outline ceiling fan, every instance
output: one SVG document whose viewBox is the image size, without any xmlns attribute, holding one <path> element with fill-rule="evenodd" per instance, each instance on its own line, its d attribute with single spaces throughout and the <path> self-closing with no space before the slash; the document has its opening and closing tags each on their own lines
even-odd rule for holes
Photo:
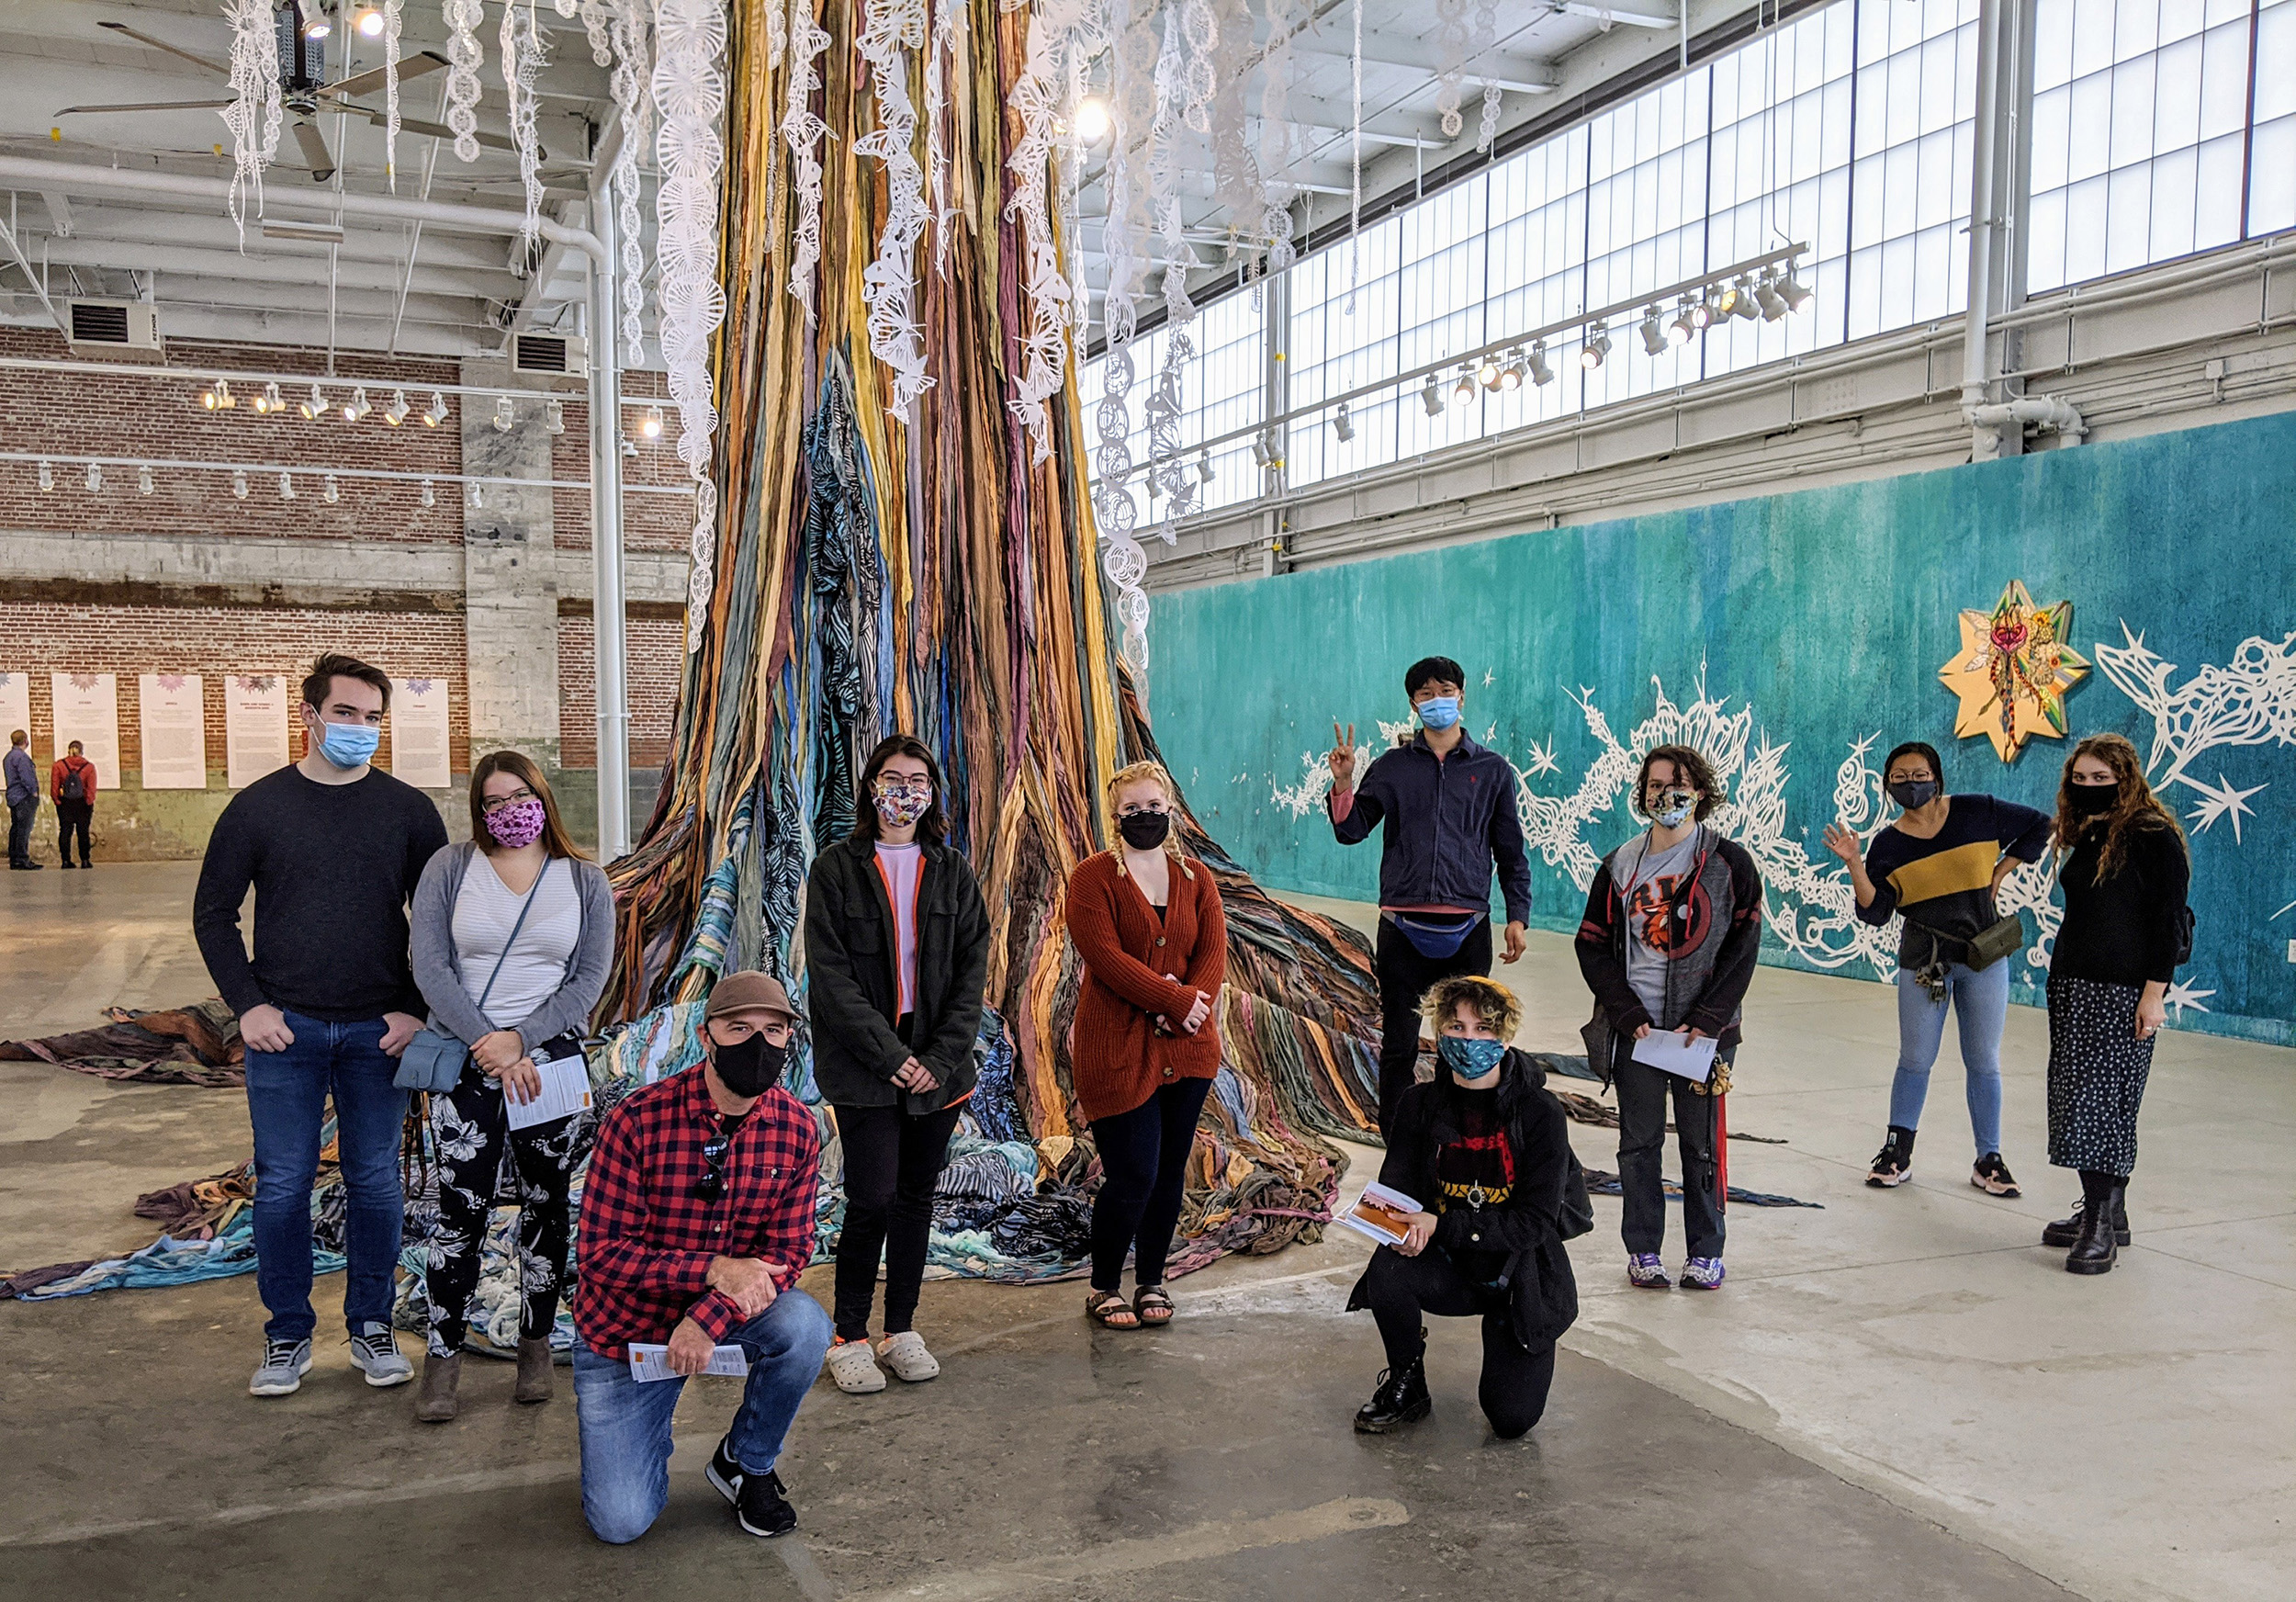
<svg viewBox="0 0 2296 1602">
<path fill-rule="evenodd" d="M 282 98 L 294 138 L 316 183 L 332 178 L 337 166 L 315 118 L 336 112 L 357 115 L 380 127 L 388 122 L 387 109 L 353 104 L 355 97 L 384 89 L 387 69 L 377 68 L 325 85 L 321 42 L 309 38 L 299 0 L 291 0 L 278 10 Z M 229 99 L 79 106 L 62 108 L 56 115 L 156 111 L 221 110 L 233 103 Z M 228 80 L 229 67 L 115 21 L 100 21 L 97 26 L 191 62 Z M 428 50 L 401 58 L 397 66 L 400 82 L 450 66 L 446 58 Z M 433 138 L 454 139 L 453 130 L 442 124 L 401 117 L 401 131 Z M 513 141 L 481 131 L 475 138 L 484 147 L 505 151 L 515 150 Z"/>
</svg>

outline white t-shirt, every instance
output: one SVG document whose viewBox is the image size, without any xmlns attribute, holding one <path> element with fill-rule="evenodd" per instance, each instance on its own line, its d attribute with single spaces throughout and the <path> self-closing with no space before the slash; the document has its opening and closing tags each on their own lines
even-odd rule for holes
<svg viewBox="0 0 2296 1602">
<path fill-rule="evenodd" d="M 1677 905 L 1684 876 L 1694 868 L 1698 834 L 1694 829 L 1668 851 L 1653 852 L 1650 836 L 1646 832 L 1633 859 L 1618 864 L 1626 882 L 1620 886 L 1627 917 L 1626 971 L 1629 984 L 1654 1021 L 1663 1021 L 1668 965 L 1681 949 L 1688 927 L 1686 900 Z"/>
<path fill-rule="evenodd" d="M 877 862 L 885 877 L 896 926 L 897 948 L 896 975 L 897 994 L 896 1017 L 914 1012 L 917 997 L 918 949 L 916 907 L 921 864 L 921 850 L 917 844 L 891 845 L 880 842 L 875 847 Z"/>
<path fill-rule="evenodd" d="M 483 1012 L 496 1028 L 514 1028 L 560 989 L 580 935 L 581 905 L 570 863 L 553 859 L 546 862 L 531 908 L 486 1002 Z M 476 852 L 463 878 L 450 925 L 463 985 L 474 1006 L 484 990 L 519 915 L 523 897 L 505 886 L 487 854 Z"/>
</svg>

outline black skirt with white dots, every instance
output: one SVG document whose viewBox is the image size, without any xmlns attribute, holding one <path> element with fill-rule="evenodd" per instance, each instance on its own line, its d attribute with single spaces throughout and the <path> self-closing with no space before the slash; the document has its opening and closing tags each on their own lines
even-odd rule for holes
<svg viewBox="0 0 2296 1602">
<path fill-rule="evenodd" d="M 2136 1123 L 2153 1057 L 2155 1039 L 2137 1039 L 2134 1022 L 2143 987 L 2053 975 L 2046 983 L 2050 1046 L 2047 1082 L 2050 1162 L 2053 1166 L 2125 1178 L 2133 1172 L 2137 1148 Z"/>
</svg>

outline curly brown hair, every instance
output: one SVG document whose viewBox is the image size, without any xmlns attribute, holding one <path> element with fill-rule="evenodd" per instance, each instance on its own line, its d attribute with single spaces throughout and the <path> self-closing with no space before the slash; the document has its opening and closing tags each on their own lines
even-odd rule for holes
<svg viewBox="0 0 2296 1602">
<path fill-rule="evenodd" d="M 1705 757 L 1694 748 L 1679 744 L 1663 744 L 1652 748 L 1643 758 L 1631 795 L 1631 806 L 1645 816 L 1644 798 L 1651 767 L 1660 761 L 1671 762 L 1679 780 L 1686 783 L 1697 791 L 1698 799 L 1694 814 L 1695 820 L 1704 821 L 1713 810 L 1727 799 L 1727 791 Z"/>
<path fill-rule="evenodd" d="M 2123 863 L 2128 838 L 2133 829 L 2166 828 L 2186 850 L 2183 831 L 2173 811 L 2154 795 L 2136 748 L 2123 735 L 2107 732 L 2082 739 L 2065 761 L 2061 776 L 2052 835 L 2058 854 L 2069 854 L 2082 836 L 2101 826 L 2106 829 L 2096 873 L 2099 881 L 2112 877 Z M 2079 814 L 2070 807 L 2074 767 L 2084 756 L 2094 759 L 2113 771 L 2119 784 L 2118 802 L 2109 814 Z"/>
<path fill-rule="evenodd" d="M 1421 999 L 1421 1013 L 1438 1036 L 1461 1002 L 1467 1003 L 1503 1041 L 1511 1041 L 1523 1021 L 1523 1009 L 1519 999 L 1510 988 L 1486 977 L 1471 975 L 1456 975 L 1437 981 L 1424 992 Z"/>
</svg>

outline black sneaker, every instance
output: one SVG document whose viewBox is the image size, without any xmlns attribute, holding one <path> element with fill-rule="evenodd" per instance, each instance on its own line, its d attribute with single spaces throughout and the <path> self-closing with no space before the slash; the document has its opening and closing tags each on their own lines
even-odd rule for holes
<svg viewBox="0 0 2296 1602">
<path fill-rule="evenodd" d="M 1973 1168 L 1970 1184 L 1994 1196 L 2011 1200 L 2022 1195 L 2020 1190 L 1998 1152 L 1990 1152 L 1978 1159 Z"/>
<path fill-rule="evenodd" d="M 786 1488 L 774 1471 L 743 1476 L 737 1503 L 737 1519 L 742 1529 L 752 1536 L 769 1539 L 783 1535 L 797 1528 L 797 1514 L 784 1495 Z"/>
<path fill-rule="evenodd" d="M 1371 1399 L 1355 1415 L 1354 1427 L 1356 1433 L 1380 1433 L 1426 1417 L 1433 1407 L 1424 1375 L 1424 1356 L 1401 1371 L 1383 1371 Z"/>
<path fill-rule="evenodd" d="M 1910 1179 L 1910 1158 L 1916 1134 L 1915 1131 L 1893 1125 L 1889 1127 L 1885 1144 L 1870 1166 L 1866 1183 L 1874 1188 L 1895 1188 Z"/>
<path fill-rule="evenodd" d="M 705 1478 L 729 1503 L 738 1507 L 740 1487 L 746 1472 L 732 1456 L 728 1449 L 729 1437 L 720 1441 L 705 1472 Z"/>
</svg>

